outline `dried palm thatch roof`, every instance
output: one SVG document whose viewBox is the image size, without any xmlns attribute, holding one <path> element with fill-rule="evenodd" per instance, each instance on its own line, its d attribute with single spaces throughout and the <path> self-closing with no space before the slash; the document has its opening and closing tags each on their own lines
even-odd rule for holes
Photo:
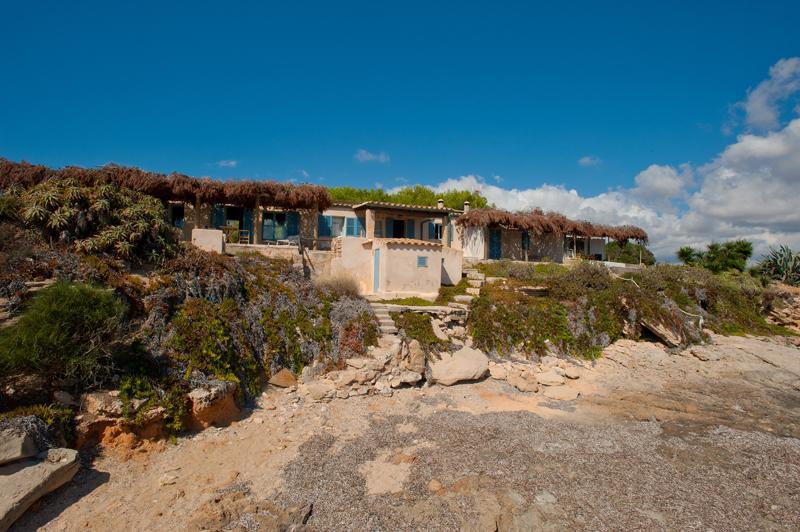
<svg viewBox="0 0 800 532">
<path fill-rule="evenodd" d="M 58 179 L 72 179 L 84 185 L 113 184 L 165 200 L 183 201 L 193 203 L 197 201 L 207 204 L 226 203 L 245 207 L 270 206 L 299 209 L 316 209 L 323 210 L 329 207 L 332 201 L 325 187 L 314 185 L 295 185 L 273 181 L 220 181 L 207 178 L 197 178 L 175 173 L 168 175 L 146 171 L 133 167 L 125 167 L 111 164 L 97 168 L 66 167 L 58 169 L 21 162 L 17 163 L 0 157 L 0 190 L 13 185 L 27 188 L 47 180 Z"/>
<path fill-rule="evenodd" d="M 612 226 L 597 224 L 586 221 L 569 219 L 562 214 L 554 212 L 545 212 L 538 208 L 530 211 L 520 212 L 512 212 L 495 209 L 473 209 L 462 215 L 457 219 L 456 223 L 464 227 L 498 226 L 510 229 L 525 230 L 537 235 L 548 233 L 593 237 L 608 237 L 618 241 L 636 240 L 642 243 L 647 243 L 649 235 L 642 229 L 633 225 Z"/>
</svg>

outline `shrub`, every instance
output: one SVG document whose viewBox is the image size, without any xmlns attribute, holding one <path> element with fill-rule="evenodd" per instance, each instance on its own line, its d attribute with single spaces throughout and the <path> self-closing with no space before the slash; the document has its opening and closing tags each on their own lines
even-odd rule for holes
<svg viewBox="0 0 800 532">
<path fill-rule="evenodd" d="M 74 419 L 75 415 L 72 409 L 68 408 L 45 405 L 23 406 L 4 413 L 0 413 L 0 431 L 7 429 L 32 433 L 39 447 L 53 447 L 63 445 L 71 440 L 74 434 Z M 42 422 L 45 427 L 43 431 L 40 427 Z"/>
<path fill-rule="evenodd" d="M 413 297 L 400 298 L 385 300 L 381 300 L 381 303 L 386 304 L 400 305 L 409 306 L 433 306 L 437 304 L 437 303 L 415 296 L 411 296 Z"/>
<path fill-rule="evenodd" d="M 408 340 L 418 340 L 424 352 L 429 353 L 437 349 L 441 349 L 449 346 L 446 342 L 440 339 L 434 334 L 430 318 L 427 314 L 421 314 L 413 312 L 396 312 L 391 314 L 392 319 Z"/>
<path fill-rule="evenodd" d="M 357 282 L 352 276 L 344 274 L 340 274 L 335 276 L 329 276 L 318 279 L 315 283 L 318 288 L 329 293 L 339 297 L 344 296 L 357 297 L 359 294 L 359 287 Z"/>
<path fill-rule="evenodd" d="M 640 252 L 641 254 L 641 263 L 650 266 L 656 263 L 654 254 L 645 246 L 631 242 L 622 243 L 615 241 L 610 241 L 605 248 L 605 255 L 608 261 L 619 262 L 627 264 L 640 264 Z"/>
<path fill-rule="evenodd" d="M 553 263 L 529 263 L 518 261 L 513 261 L 506 259 L 484 263 L 478 264 L 478 270 L 486 275 L 490 277 L 498 277 L 526 281 L 537 282 L 556 275 L 559 275 L 567 271 L 567 268 L 559 264 Z"/>
<path fill-rule="evenodd" d="M 42 291 L 37 295 L 16 324 L 0 332 L 0 366 L 4 374 L 20 371 L 28 371 L 44 374 L 53 379 L 64 378 L 80 382 L 86 385 L 95 382 L 111 371 L 111 351 L 127 307 L 110 291 L 79 283 L 58 282 Z"/>
<path fill-rule="evenodd" d="M 712 243 L 708 245 L 706 251 L 697 250 L 687 246 L 680 248 L 677 252 L 677 258 L 686 265 L 703 267 L 715 273 L 719 273 L 732 270 L 743 272 L 746 268 L 747 262 L 752 255 L 753 250 L 752 243 L 744 240 L 737 240 L 723 243 Z"/>
<path fill-rule="evenodd" d="M 769 252 L 762 257 L 756 269 L 763 275 L 772 280 L 776 280 L 794 286 L 800 286 L 800 252 L 795 253 L 787 246 L 783 245 L 776 248 L 770 248 Z"/>
<path fill-rule="evenodd" d="M 466 278 L 462 278 L 455 286 L 442 286 L 439 288 L 439 292 L 434 304 L 439 305 L 446 305 L 451 302 L 456 295 L 466 295 L 466 290 L 469 286 L 468 280 Z"/>
<path fill-rule="evenodd" d="M 160 200 L 128 189 L 122 189 L 110 184 L 86 186 L 70 179 L 44 181 L 21 193 L 17 190 L 7 191 L 3 196 L 2 208 L 8 211 L 8 204 L 16 201 L 21 209 L 18 218 L 30 226 L 39 228 L 50 238 L 73 244 L 75 250 L 84 253 L 108 253 L 120 258 L 137 262 L 144 260 L 161 262 L 175 253 L 175 236 L 173 228 L 168 223 L 164 207 Z"/>
</svg>

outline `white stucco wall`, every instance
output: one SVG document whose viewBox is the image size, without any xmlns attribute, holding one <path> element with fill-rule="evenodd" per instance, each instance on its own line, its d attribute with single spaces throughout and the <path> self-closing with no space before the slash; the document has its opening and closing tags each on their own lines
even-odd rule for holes
<svg viewBox="0 0 800 532">
<path fill-rule="evenodd" d="M 225 238 L 224 234 L 221 230 L 209 229 L 192 229 L 192 244 L 205 251 L 221 253 L 225 253 Z"/>
<path fill-rule="evenodd" d="M 486 228 L 482 227 L 468 227 L 462 229 L 461 236 L 461 240 L 464 258 L 483 259 L 487 258 L 486 241 Z"/>
<path fill-rule="evenodd" d="M 455 285 L 462 279 L 463 256 L 463 252 L 458 249 L 443 247 L 442 252 L 443 261 L 442 261 L 441 284 L 448 285 Z"/>
</svg>

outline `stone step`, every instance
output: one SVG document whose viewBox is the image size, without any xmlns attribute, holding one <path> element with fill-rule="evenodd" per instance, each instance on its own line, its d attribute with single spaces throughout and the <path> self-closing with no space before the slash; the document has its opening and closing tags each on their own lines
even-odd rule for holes
<svg viewBox="0 0 800 532">
<path fill-rule="evenodd" d="M 467 294 L 477 296 L 481 295 L 480 294 L 480 288 L 472 287 L 468 287 L 466 290 Z"/>
<path fill-rule="evenodd" d="M 484 281 L 482 280 L 468 279 L 468 285 L 471 287 L 479 288 L 483 286 L 484 285 Z"/>
<path fill-rule="evenodd" d="M 380 326 L 395 326 L 394 320 L 390 319 L 379 319 L 378 321 Z"/>
<path fill-rule="evenodd" d="M 467 272 L 467 279 L 472 280 L 481 280 L 481 281 L 485 280 L 485 274 L 475 271 L 469 271 L 471 272 Z"/>
<path fill-rule="evenodd" d="M 454 302 L 450 302 L 448 305 L 449 307 L 460 310 L 465 311 L 469 309 L 469 306 L 465 304 L 461 303 Z"/>
<path fill-rule="evenodd" d="M 453 297 L 453 301 L 460 303 L 470 303 L 474 298 L 474 296 L 470 295 L 457 295 Z"/>
<path fill-rule="evenodd" d="M 398 332 L 398 328 L 397 330 L 396 326 L 391 326 L 383 325 L 379 327 L 381 334 L 387 334 L 396 335 Z"/>
</svg>

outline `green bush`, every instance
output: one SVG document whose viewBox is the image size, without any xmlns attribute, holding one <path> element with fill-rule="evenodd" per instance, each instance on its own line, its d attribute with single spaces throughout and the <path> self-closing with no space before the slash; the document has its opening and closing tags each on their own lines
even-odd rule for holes
<svg viewBox="0 0 800 532">
<path fill-rule="evenodd" d="M 687 246 L 680 248 L 677 252 L 677 258 L 686 265 L 702 267 L 716 273 L 731 271 L 745 272 L 748 261 L 752 255 L 753 250 L 752 243 L 744 240 L 737 240 L 721 243 L 712 243 L 708 245 L 706 251 L 697 250 Z"/>
<path fill-rule="evenodd" d="M 517 280 L 535 282 L 540 282 L 551 277 L 562 274 L 567 271 L 567 268 L 557 263 L 529 263 L 504 259 L 502 260 L 483 263 L 479 264 L 477 269 L 489 277 L 498 277 Z"/>
<path fill-rule="evenodd" d="M 402 330 L 408 340 L 418 340 L 424 352 L 429 353 L 437 348 L 441 349 L 447 346 L 446 342 L 440 339 L 434 334 L 430 318 L 427 314 L 420 314 L 413 312 L 394 312 L 391 316 L 398 329 Z"/>
<path fill-rule="evenodd" d="M 608 261 L 625 263 L 626 264 L 640 264 L 640 251 L 641 253 L 641 263 L 650 266 L 656 263 L 654 254 L 648 249 L 645 246 L 631 242 L 627 242 L 623 245 L 616 241 L 610 241 L 605 248 L 605 255 Z"/>
<path fill-rule="evenodd" d="M 15 418 L 30 416 L 34 416 L 42 420 L 47 426 L 51 436 L 55 436 L 62 439 L 66 442 L 70 442 L 74 434 L 74 422 L 75 414 L 73 410 L 69 408 L 46 405 L 32 405 L 17 408 L 4 413 L 0 413 L 0 426 L 4 425 Z"/>
<path fill-rule="evenodd" d="M 18 322 L 0 333 L 0 368 L 5 375 L 15 372 L 33 372 L 43 374 L 53 379 L 63 378 L 89 384 L 104 375 L 111 368 L 111 350 L 119 332 L 120 325 L 126 312 L 126 305 L 110 291 L 79 283 L 58 282 L 37 294 Z"/>
<path fill-rule="evenodd" d="M 456 295 L 466 295 L 466 290 L 469 286 L 468 280 L 466 278 L 462 278 L 455 286 L 440 286 L 437 298 L 432 304 L 439 305 L 446 305 L 451 302 Z"/>
</svg>

